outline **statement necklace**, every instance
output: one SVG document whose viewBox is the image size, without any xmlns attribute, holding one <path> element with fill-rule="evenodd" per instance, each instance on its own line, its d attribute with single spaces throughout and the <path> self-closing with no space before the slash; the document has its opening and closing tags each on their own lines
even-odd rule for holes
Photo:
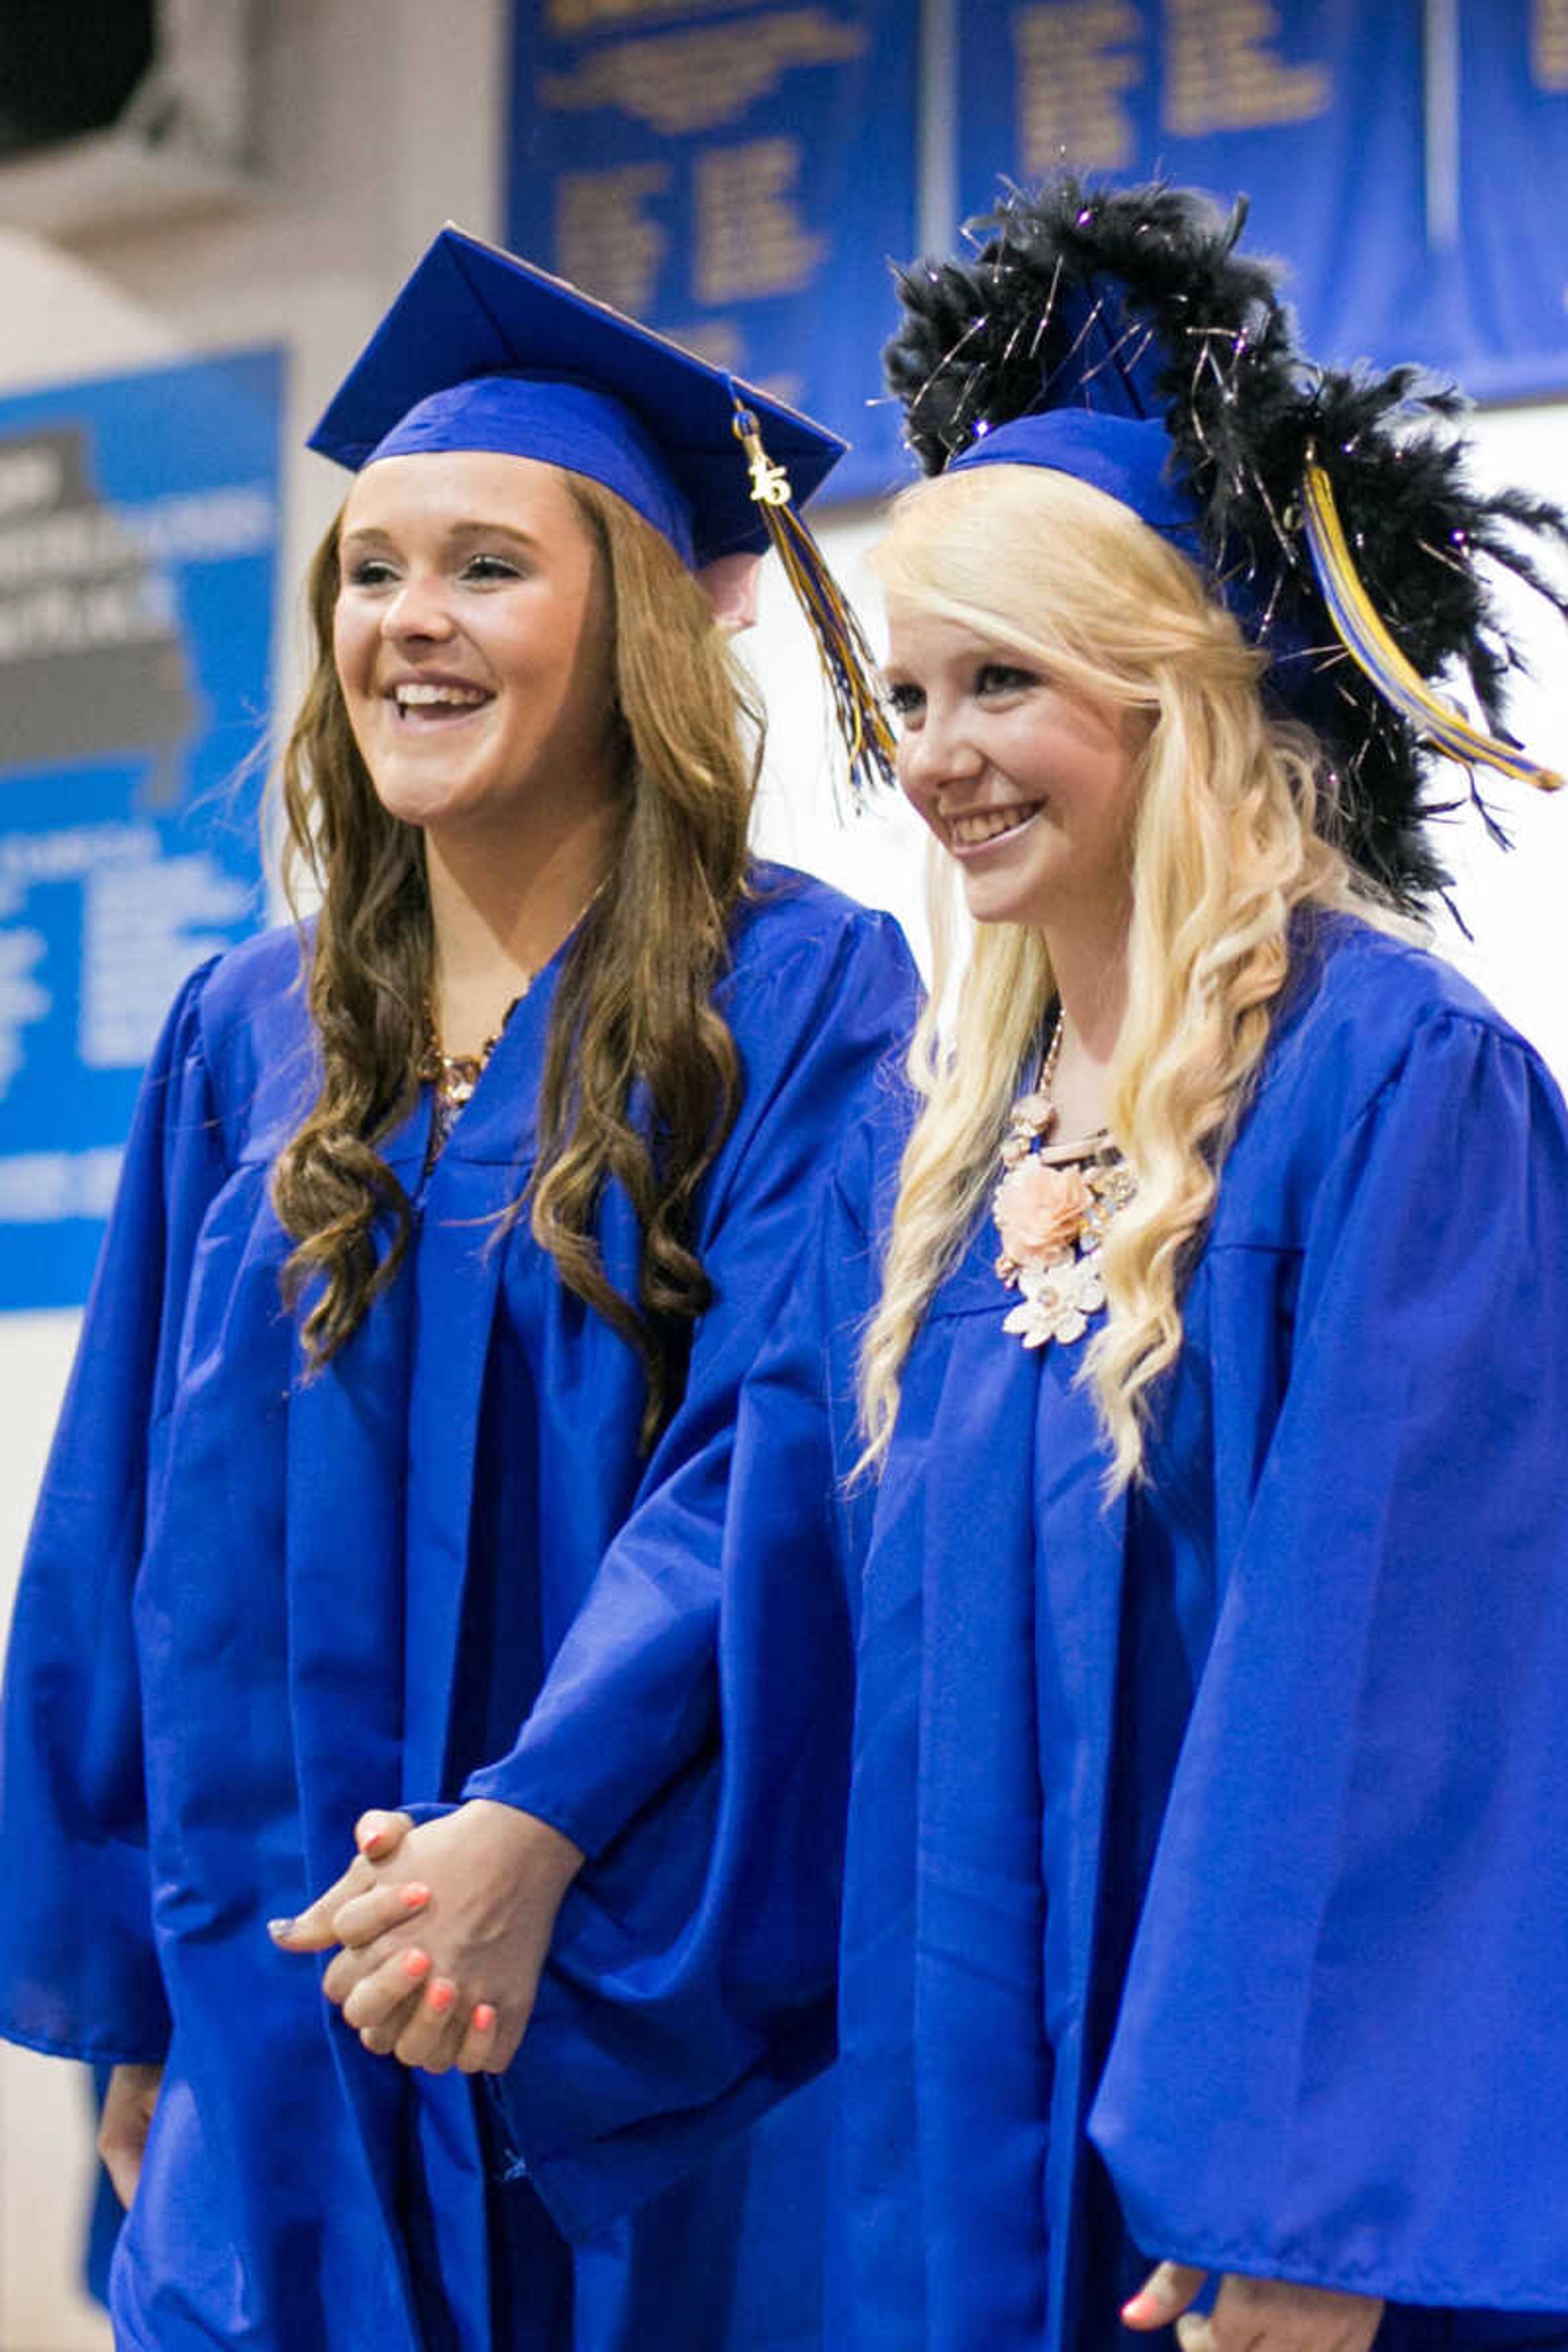
<svg viewBox="0 0 1568 2352">
<path fill-rule="evenodd" d="M 531 989 L 537 972 L 525 972 L 518 991 L 505 1009 L 497 1030 L 484 1039 L 476 1054 L 449 1055 L 442 1048 L 433 992 L 426 992 L 424 1001 L 425 1041 L 416 1075 L 434 1090 L 430 1155 L 432 1160 L 442 1147 L 461 1110 L 467 1105 L 512 1014 Z M 566 938 L 575 933 L 605 887 L 603 877 L 581 906 L 569 927 Z"/>
<path fill-rule="evenodd" d="M 417 1071 L 420 1081 L 432 1087 L 431 1157 L 440 1150 L 463 1108 L 468 1104 L 513 1011 L 529 991 L 534 975 L 525 975 L 522 986 L 508 1005 L 497 1030 L 484 1039 L 476 1054 L 448 1055 L 442 1050 L 433 995 L 426 993 L 424 1006 L 426 1039 Z"/>
<path fill-rule="evenodd" d="M 1055 1339 L 1067 1345 L 1082 1338 L 1090 1318 L 1106 1304 L 1100 1256 L 1109 1225 L 1136 1190 L 1132 1172 L 1107 1130 L 1079 1142 L 1053 1146 L 1047 1142 L 1058 1119 L 1050 1091 L 1062 1044 L 1066 1014 L 1060 1008 L 1034 1086 L 1014 1105 L 1001 1154 L 1005 1171 L 993 1196 L 992 1212 L 1003 1246 L 994 1269 L 1005 1285 L 1021 1295 L 1002 1325 L 1031 1349 Z"/>
</svg>

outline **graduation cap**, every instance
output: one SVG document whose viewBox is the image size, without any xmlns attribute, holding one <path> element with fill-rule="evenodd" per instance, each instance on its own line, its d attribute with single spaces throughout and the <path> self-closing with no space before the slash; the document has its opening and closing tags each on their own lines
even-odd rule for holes
<svg viewBox="0 0 1568 2352">
<path fill-rule="evenodd" d="M 845 453 L 843 439 L 783 403 L 522 259 L 447 226 L 435 238 L 354 363 L 310 438 L 309 446 L 353 470 L 390 456 L 480 449 L 547 461 L 606 486 L 661 533 L 690 569 L 776 546 L 816 637 L 858 784 L 888 773 L 891 736 L 870 676 L 870 657 L 858 625 L 797 511 Z"/>
<path fill-rule="evenodd" d="M 1463 404 L 1412 367 L 1358 373 L 1321 367 L 1302 350 L 1271 263 L 1238 251 L 1246 200 L 1224 214 L 1197 191 L 1157 184 L 1115 189 L 1061 173 L 1033 194 L 1014 191 L 970 231 L 980 248 L 969 261 L 918 261 L 897 275 L 905 320 L 885 352 L 889 384 L 904 406 L 908 442 L 927 473 L 1009 462 L 1063 471 L 1114 496 L 1204 569 L 1210 589 L 1270 659 L 1267 690 L 1319 734 L 1332 769 L 1341 846 L 1398 902 L 1414 903 L 1447 879 L 1422 829 L 1424 761 L 1432 753 L 1458 761 L 1473 778 L 1477 762 L 1549 789 L 1562 779 L 1531 761 L 1503 730 L 1505 679 L 1516 659 L 1477 557 L 1501 562 L 1568 614 L 1568 600 L 1537 568 L 1530 541 L 1568 546 L 1568 518 L 1516 489 L 1486 494 L 1468 481 L 1453 420 Z M 1476 726 L 1428 682 L 1450 667 L 1467 676 L 1490 730 Z"/>
</svg>

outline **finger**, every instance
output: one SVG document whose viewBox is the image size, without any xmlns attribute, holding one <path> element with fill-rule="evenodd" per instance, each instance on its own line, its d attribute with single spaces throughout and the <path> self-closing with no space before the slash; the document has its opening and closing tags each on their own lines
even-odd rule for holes
<svg viewBox="0 0 1568 2352">
<path fill-rule="evenodd" d="M 1174 2333 L 1183 2352 L 1215 2352 L 1216 2340 L 1209 2319 L 1202 2315 L 1188 2310 L 1176 2319 Z"/>
<path fill-rule="evenodd" d="M 430 1900 L 430 1888 L 421 1881 L 412 1880 L 400 1883 L 384 1883 L 350 1898 L 333 1915 L 331 1925 L 336 1940 L 346 1947 L 363 1947 L 424 1908 Z"/>
<path fill-rule="evenodd" d="M 366 1943 L 343 1944 L 335 1951 L 323 1974 L 322 1986 L 328 1998 L 341 2004 L 354 1986 L 378 1970 L 387 1960 L 394 1960 L 412 1949 L 418 1948 L 413 1933 L 403 1934 L 387 1932 Z M 414 1928 L 414 1918 L 405 1918 L 404 1926 Z"/>
<path fill-rule="evenodd" d="M 1171 2325 L 1189 2306 L 1201 2289 L 1208 2273 L 1204 2269 L 1168 2262 L 1159 2263 L 1132 2298 L 1121 2308 L 1122 2324 L 1135 2329 L 1147 2330 Z"/>
<path fill-rule="evenodd" d="M 344 1873 L 293 1918 L 275 1918 L 268 1922 L 268 1932 L 276 1945 L 293 1952 L 309 1952 L 328 1948 L 338 1940 L 331 1924 L 335 1913 L 353 1897 L 370 1889 L 375 1883 L 369 1863 L 358 1855 Z"/>
<path fill-rule="evenodd" d="M 407 2000 L 411 1989 L 422 1988 L 432 1968 L 429 1955 L 420 1948 L 411 1948 L 387 1960 L 351 1988 L 342 2002 L 344 2021 L 356 2031 L 384 2026 L 395 2010 L 401 2009 Z"/>
<path fill-rule="evenodd" d="M 129 2210 L 135 2193 L 142 2158 L 142 2147 L 139 2145 L 132 2147 L 121 2142 L 106 2143 L 101 2137 L 98 2144 L 98 2150 L 116 2195 L 122 2207 Z"/>
<path fill-rule="evenodd" d="M 497 2013 L 493 2004 L 480 2001 L 472 2009 L 455 2062 L 460 2071 L 470 2074 L 494 2071 Z"/>
<path fill-rule="evenodd" d="M 468 2022 L 459 2010 L 457 1986 L 447 1977 L 435 1977 L 426 1987 L 423 1999 L 395 2044 L 395 2054 L 403 2064 L 436 2073 L 447 2072 L 454 2063 Z"/>
<path fill-rule="evenodd" d="M 423 1995 L 423 1985 L 417 1984 L 411 1987 L 403 2003 L 378 2024 L 362 2029 L 359 2038 L 365 2050 L 374 2056 L 390 2055 L 405 2026 L 409 2023 Z"/>
<path fill-rule="evenodd" d="M 322 1990 L 327 1999 L 341 2007 L 356 1987 L 377 1971 L 388 1960 L 396 1958 L 405 1948 L 380 1943 L 365 1948 L 341 1948 L 334 1953 L 323 1974 Z"/>
<path fill-rule="evenodd" d="M 411 1816 L 403 1811 L 372 1809 L 360 1816 L 354 1826 L 354 1843 L 361 1854 L 374 1861 L 383 1861 L 396 1849 L 414 1825 Z"/>
</svg>

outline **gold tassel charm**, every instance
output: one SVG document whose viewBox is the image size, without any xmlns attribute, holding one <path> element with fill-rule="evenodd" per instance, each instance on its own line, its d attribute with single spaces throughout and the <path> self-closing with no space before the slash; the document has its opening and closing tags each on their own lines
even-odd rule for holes
<svg viewBox="0 0 1568 2352">
<path fill-rule="evenodd" d="M 834 579 L 811 532 L 794 504 L 786 472 L 765 453 L 755 413 L 737 404 L 732 427 L 750 461 L 752 497 L 813 635 L 847 755 L 851 789 L 856 800 L 862 803 L 875 787 L 893 781 L 894 734 L 875 680 L 875 661 L 858 618 Z"/>
<path fill-rule="evenodd" d="M 1357 573 L 1326 470 L 1310 457 L 1302 478 L 1302 510 L 1306 537 L 1314 572 L 1334 627 L 1346 650 L 1384 697 L 1438 751 L 1468 768 L 1479 762 L 1547 792 L 1561 788 L 1563 777 L 1472 724 L 1460 710 L 1434 693 L 1396 644 Z"/>
</svg>

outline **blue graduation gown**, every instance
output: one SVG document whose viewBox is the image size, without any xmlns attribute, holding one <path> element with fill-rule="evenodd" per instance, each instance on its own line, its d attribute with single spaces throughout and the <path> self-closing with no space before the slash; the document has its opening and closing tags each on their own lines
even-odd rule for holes
<svg viewBox="0 0 1568 2352">
<path fill-rule="evenodd" d="M 1121 2300 L 1157 2256 L 1386 2297 L 1384 2343 L 1439 2347 L 1568 2336 L 1568 1129 L 1561 1097 L 1531 1049 L 1447 966 L 1337 917 L 1300 926 L 1293 980 L 1184 1297 L 1184 1349 L 1155 1402 L 1145 1484 L 1107 1506 L 1104 1452 L 1075 1348 L 1027 1351 L 1008 1333 L 989 1218 L 941 1286 L 910 1353 L 886 1475 L 819 1530 L 850 1576 L 858 1680 L 843 1919 L 835 2251 L 826 2340 L 846 2352 L 1110 2352 Z M 802 1492 L 853 1463 L 853 1359 L 904 1124 L 889 1115 L 850 1144 L 826 1233 L 821 1296 L 758 1384 L 779 1474 Z M 810 1369 L 829 1328 L 826 1379 Z"/>
<path fill-rule="evenodd" d="M 324 1376 L 307 1381 L 277 1281 L 289 1245 L 268 1199 L 270 1163 L 314 1091 L 314 1058 L 291 934 L 256 940 L 192 977 L 147 1079 L 17 1601 L 5 1703 L 0 1818 L 0 2031 L 34 2047 L 97 2061 L 163 2061 L 163 2089 L 111 2280 L 117 2341 L 134 2347 L 565 2347 L 588 2352 L 816 2345 L 823 2110 L 810 2090 L 679 2179 L 682 2166 L 820 2066 L 827 2050 L 798 1938 L 783 1936 L 725 1993 L 726 2033 L 696 2049 L 681 2028 L 706 2003 L 755 1874 L 726 1860 L 721 1826 L 752 1763 L 749 1696 L 721 1654 L 717 1542 L 733 1443 L 733 1399 L 789 1287 L 846 1124 L 858 1118 L 911 1009 L 912 972 L 895 926 L 798 876 L 760 868 L 717 993 L 744 1067 L 742 1106 L 702 1191 L 695 1240 L 717 1294 L 694 1333 L 683 1394 L 649 1459 L 637 1453 L 641 1380 L 628 1349 L 559 1281 L 521 1221 L 496 1243 L 493 1221 L 526 1181 L 553 969 L 521 1001 L 422 1192 L 428 1106 L 391 1139 L 384 1154 L 419 1205 L 409 1262 Z M 594 1857 L 568 1900 L 529 2053 L 500 2094 L 370 2058 L 321 2000 L 317 1967 L 273 1949 L 263 1929 L 339 1874 L 366 1804 L 441 1804 L 482 1792 L 552 1820 Z M 633 1288 L 638 1236 L 627 1202 L 608 1190 L 600 1240 L 611 1279 Z M 693 2105 L 717 2121 L 700 2143 L 643 2148 L 645 2115 Z"/>
</svg>

